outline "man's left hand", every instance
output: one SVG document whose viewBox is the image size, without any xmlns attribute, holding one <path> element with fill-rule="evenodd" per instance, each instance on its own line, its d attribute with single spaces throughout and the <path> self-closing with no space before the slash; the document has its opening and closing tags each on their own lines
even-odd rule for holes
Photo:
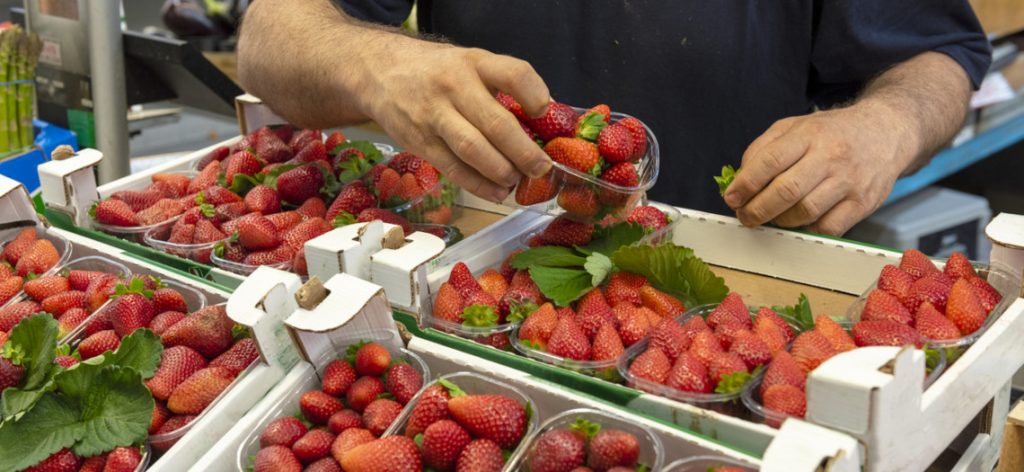
<svg viewBox="0 0 1024 472">
<path fill-rule="evenodd" d="M 782 227 L 804 227 L 813 232 L 838 236 L 879 207 L 889 194 L 896 179 L 913 160 L 916 143 L 912 143 L 907 124 L 899 122 L 898 114 L 876 104 L 859 104 L 848 107 L 783 119 L 775 123 L 749 146 L 742 158 L 741 171 L 724 194 L 725 202 L 737 212 L 737 216 L 744 225 L 756 226 L 772 221 Z"/>
</svg>

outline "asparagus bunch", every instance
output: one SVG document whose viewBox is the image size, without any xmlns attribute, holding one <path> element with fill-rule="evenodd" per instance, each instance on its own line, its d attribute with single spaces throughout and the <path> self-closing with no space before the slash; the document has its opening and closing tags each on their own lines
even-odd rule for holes
<svg viewBox="0 0 1024 472">
<path fill-rule="evenodd" d="M 29 33 L 15 25 L 0 32 L 0 153 L 21 149 L 32 145 L 34 141 L 32 121 L 35 109 L 35 87 L 34 82 L 35 70 L 42 47 L 42 43 L 34 33 Z"/>
</svg>

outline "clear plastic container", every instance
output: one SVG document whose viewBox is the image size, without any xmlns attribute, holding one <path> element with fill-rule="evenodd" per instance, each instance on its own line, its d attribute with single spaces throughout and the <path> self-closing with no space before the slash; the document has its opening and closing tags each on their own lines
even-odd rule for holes
<svg viewBox="0 0 1024 472">
<path fill-rule="evenodd" d="M 212 249 L 210 252 L 210 261 L 217 267 L 230 272 L 242 275 L 249 275 L 261 266 L 231 261 L 218 257 Z M 275 264 L 267 264 L 268 267 L 284 271 L 291 271 L 293 261 L 289 260 Z"/>
<path fill-rule="evenodd" d="M 662 472 L 714 472 L 716 467 L 738 467 L 750 472 L 756 472 L 758 469 L 740 461 L 726 457 L 705 455 L 707 456 L 695 456 L 685 459 L 675 461 L 661 469 Z"/>
<path fill-rule="evenodd" d="M 461 189 L 442 175 L 437 184 L 430 190 L 423 195 L 412 200 L 396 206 L 389 207 L 382 204 L 381 207 L 403 217 L 412 223 L 446 225 L 457 219 L 461 212 L 461 207 L 455 204 Z"/>
<path fill-rule="evenodd" d="M 583 419 L 600 425 L 602 430 L 615 429 L 630 433 L 638 438 L 640 445 L 640 453 L 637 465 L 647 466 L 644 470 L 660 471 L 663 464 L 665 451 L 662 442 L 654 432 L 647 427 L 611 413 L 587 408 L 581 408 L 566 411 L 548 419 L 541 424 L 536 432 L 531 435 L 519 449 L 518 453 L 510 459 L 510 469 L 530 472 L 530 459 L 536 452 L 537 441 L 541 435 L 549 431 L 559 429 L 567 429 L 578 419 Z"/>
<path fill-rule="evenodd" d="M 992 310 L 981 327 L 975 332 L 953 340 L 932 340 L 924 337 L 924 343 L 932 347 L 959 350 L 966 349 L 980 338 L 995 321 L 1001 316 L 1017 297 L 1016 296 L 1020 289 L 1020 279 L 1003 270 L 992 268 L 988 264 L 973 263 L 976 272 L 1002 295 L 1002 300 Z M 877 288 L 877 279 L 848 308 L 847 316 L 852 323 L 858 322 L 870 292 Z"/>
<path fill-rule="evenodd" d="M 518 336 L 520 325 L 516 325 L 512 331 L 510 341 L 515 350 L 526 357 L 586 375 L 615 383 L 622 383 L 622 378 L 617 367 L 619 359 L 580 361 L 566 358 L 526 346 L 520 340 Z"/>
<path fill-rule="evenodd" d="M 751 412 L 753 421 L 761 422 L 772 427 L 776 428 L 780 427 L 783 421 L 792 416 L 787 414 L 765 408 L 762 403 L 760 390 L 764 375 L 763 372 L 754 376 L 744 387 L 741 394 L 742 401 L 745 407 Z M 927 373 L 923 386 L 925 390 L 937 380 L 946 367 L 946 357 L 945 350 L 938 348 L 939 357 L 936 365 L 931 371 Z"/>
<path fill-rule="evenodd" d="M 230 238 L 226 237 L 220 240 L 207 243 L 195 244 L 182 244 L 167 242 L 176 221 L 162 223 L 150 229 L 144 233 L 143 239 L 146 244 L 162 252 L 189 259 L 204 264 L 211 264 L 210 258 L 211 253 L 218 242 L 225 241 Z"/>
<path fill-rule="evenodd" d="M 457 227 L 449 225 L 418 223 L 413 223 L 412 226 L 415 231 L 425 232 L 440 237 L 444 242 L 446 247 L 450 247 L 465 238 L 462 233 Z"/>
<path fill-rule="evenodd" d="M 632 208 L 646 202 L 646 192 L 658 181 L 660 152 L 657 139 L 645 123 L 644 127 L 647 135 L 647 151 L 636 164 L 640 184 L 634 187 L 625 187 L 610 183 L 559 163 L 552 161 L 552 169 L 542 179 L 548 179 L 555 190 L 551 198 L 543 202 L 529 204 L 517 202 L 515 190 L 511 193 L 505 204 L 533 211 L 557 216 L 568 213 L 558 203 L 558 195 L 570 186 L 588 186 L 597 194 L 603 210 L 594 215 L 568 215 L 577 220 L 597 222 L 608 216 L 620 219 L 625 217 Z M 611 112 L 610 122 L 614 123 L 631 116 L 621 113 Z M 578 116 L 588 109 L 573 107 Z"/>
<path fill-rule="evenodd" d="M 37 236 L 40 239 L 47 239 L 53 244 L 59 255 L 57 263 L 44 273 L 39 275 L 51 275 L 57 273 L 63 265 L 65 265 L 71 256 L 72 252 L 72 245 L 70 241 L 54 232 L 48 231 L 46 227 L 40 224 L 36 224 Z M 24 300 L 24 291 L 22 290 L 5 302 L 0 303 L 0 307 L 2 307 Z M 9 233 L 10 238 L 0 245 L 0 252 L 18 233 L 20 230 Z"/>
<path fill-rule="evenodd" d="M 444 375 L 426 385 L 413 397 L 390 427 L 384 432 L 383 436 L 404 435 L 406 426 L 410 418 L 414 407 L 426 389 L 443 379 L 457 386 L 468 394 L 474 395 L 481 394 L 494 394 L 503 395 L 511 398 L 523 405 L 527 412 L 527 425 L 522 439 L 516 449 L 511 452 L 509 460 L 517 456 L 537 429 L 541 416 L 536 403 L 525 393 L 516 387 L 480 374 L 469 372 L 457 372 Z M 507 464 L 505 470 L 509 469 Z"/>
<path fill-rule="evenodd" d="M 647 204 L 655 207 L 665 213 L 669 221 L 668 225 L 645 235 L 639 240 L 639 244 L 656 245 L 663 243 L 672 242 L 674 228 L 682 218 L 682 214 L 676 207 L 656 202 L 648 202 Z M 519 241 L 523 248 L 528 248 L 532 239 L 543 232 L 547 225 L 535 230 L 525 233 L 519 237 Z M 612 224 L 615 222 L 603 222 L 599 225 Z"/>
<path fill-rule="evenodd" d="M 334 341 L 335 351 L 320 358 L 317 363 L 316 374 L 311 373 L 293 386 L 282 400 L 274 404 L 270 409 L 259 421 L 256 426 L 240 444 L 236 458 L 237 470 L 248 470 L 252 465 L 253 458 L 260 450 L 259 438 L 265 428 L 274 420 L 281 417 L 293 415 L 299 411 L 298 400 L 303 393 L 321 388 L 320 378 L 327 363 L 336 358 L 345 358 L 347 346 L 364 341 L 383 341 L 391 339 L 395 334 L 391 332 L 372 331 L 363 335 L 349 336 Z M 430 377 L 430 372 L 427 365 L 420 356 L 408 350 L 394 348 L 391 343 L 381 343 L 388 350 L 394 359 L 402 359 L 422 374 L 425 386 Z M 417 396 L 410 400 L 409 405 L 415 404 Z M 392 427 L 401 420 L 402 414 L 395 421 Z M 389 428 L 382 436 L 388 435 Z M 409 410 L 408 405 L 402 412 Z"/>
<path fill-rule="evenodd" d="M 130 269 L 124 265 L 114 260 L 100 256 L 86 256 L 71 261 L 59 267 L 55 273 L 66 276 L 70 270 L 82 270 L 103 272 L 117 276 L 123 281 L 128 279 L 131 275 Z M 59 342 L 64 343 L 70 342 L 77 339 L 91 319 L 99 312 L 103 311 L 110 302 L 108 299 L 102 306 L 92 313 L 74 329 L 64 336 Z"/>
<path fill-rule="evenodd" d="M 178 214 L 162 221 L 148 225 L 133 226 L 129 227 L 103 224 L 93 219 L 89 219 L 92 227 L 98 230 L 135 243 L 144 244 L 144 239 L 146 232 L 166 223 L 172 223 L 178 219 L 182 214 Z M 150 180 L 140 180 L 124 188 L 119 188 L 118 191 L 127 190 L 142 190 L 153 182 Z M 193 170 L 177 171 L 166 172 L 169 174 L 184 175 L 192 179 L 199 173 Z M 182 210 L 183 214 L 187 208 Z"/>
</svg>

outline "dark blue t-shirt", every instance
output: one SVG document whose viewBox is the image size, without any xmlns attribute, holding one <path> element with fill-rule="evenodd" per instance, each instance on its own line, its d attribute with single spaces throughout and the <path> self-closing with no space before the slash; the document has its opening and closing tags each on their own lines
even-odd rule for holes
<svg viewBox="0 0 1024 472">
<path fill-rule="evenodd" d="M 653 199 L 708 211 L 728 213 L 711 177 L 725 164 L 738 165 L 746 146 L 777 119 L 811 112 L 815 106 L 828 107 L 852 99 L 867 81 L 892 65 L 929 50 L 945 53 L 962 65 L 977 88 L 990 63 L 990 47 L 967 0 L 639 0 L 617 1 L 525 0 L 420 0 L 418 8 L 419 30 L 444 37 L 457 44 L 515 56 L 531 63 L 548 85 L 554 99 L 582 107 L 606 102 L 612 109 L 639 117 L 655 132 L 661 148 L 661 177 L 650 194 Z M 339 0 L 348 13 L 360 19 L 395 25 L 407 18 L 413 0 Z"/>
</svg>

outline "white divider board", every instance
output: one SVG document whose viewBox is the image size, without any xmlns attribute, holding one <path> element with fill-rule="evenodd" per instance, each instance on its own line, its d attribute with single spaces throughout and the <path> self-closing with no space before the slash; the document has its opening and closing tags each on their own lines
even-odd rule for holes
<svg viewBox="0 0 1024 472">
<path fill-rule="evenodd" d="M 301 285 L 301 279 L 296 274 L 262 266 L 245 279 L 241 285 L 234 290 L 226 306 L 228 316 L 235 322 L 250 328 L 264 362 L 288 370 L 299 362 L 299 355 L 283 322 L 289 316 L 298 308 L 294 295 Z"/>
<path fill-rule="evenodd" d="M 862 460 L 860 444 L 850 436 L 797 419 L 791 419 L 784 422 L 775 438 L 769 446 L 762 459 L 761 472 L 817 471 L 822 470 L 833 472 L 860 472 Z"/>
</svg>

